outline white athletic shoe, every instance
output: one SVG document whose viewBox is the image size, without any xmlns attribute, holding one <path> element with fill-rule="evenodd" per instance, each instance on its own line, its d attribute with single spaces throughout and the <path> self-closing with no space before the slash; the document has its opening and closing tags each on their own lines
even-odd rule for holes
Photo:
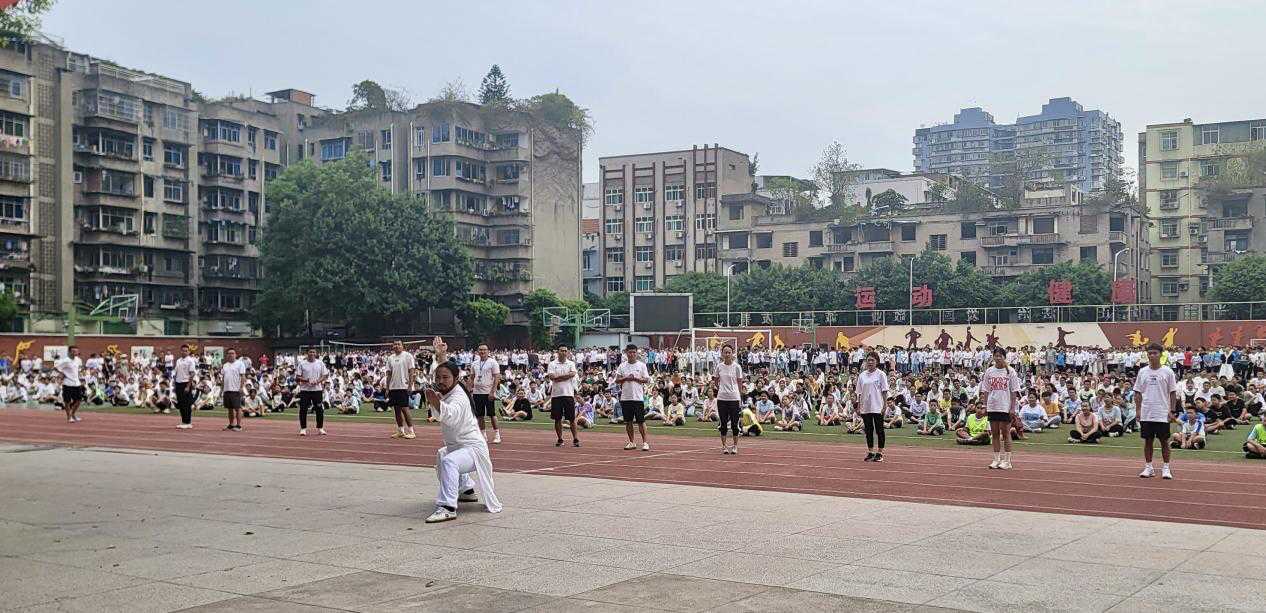
<svg viewBox="0 0 1266 613">
<path fill-rule="evenodd" d="M 650 451 L 651 447 L 650 449 L 649 443 L 645 442 L 642 445 L 641 450 L 644 451 Z"/>
<path fill-rule="evenodd" d="M 1013 467 L 1011 462 L 1005 459 L 999 464 L 998 468 L 1002 470 L 1012 470 Z"/>
<path fill-rule="evenodd" d="M 731 453 L 731 450 L 729 446 L 723 446 L 722 451 L 723 454 L 727 455 Z"/>
<path fill-rule="evenodd" d="M 995 456 L 993 460 L 988 467 L 990 469 L 998 469 L 1001 464 L 1001 457 Z"/>
<path fill-rule="evenodd" d="M 325 428 L 318 428 L 318 434 L 322 436 L 328 435 L 327 434 L 327 432 L 323 429 Z"/>
<path fill-rule="evenodd" d="M 178 429 L 192 429 L 192 424 L 187 424 L 181 423 L 183 424 L 179 424 L 175 427 Z"/>
<path fill-rule="evenodd" d="M 501 435 L 498 429 L 494 431 L 494 436 L 493 443 L 495 444 L 499 444 L 502 442 Z"/>
<path fill-rule="evenodd" d="M 1143 471 L 1139 475 L 1140 478 L 1152 478 L 1155 474 L 1153 466 L 1149 464 L 1144 467 Z"/>
<path fill-rule="evenodd" d="M 457 513 L 442 507 L 437 507 L 431 515 L 425 519 L 425 523 L 436 523 L 453 520 L 457 518 Z"/>
<path fill-rule="evenodd" d="M 299 436 L 306 436 L 307 434 L 307 430 L 305 427 L 304 429 L 300 429 L 299 434 Z"/>
<path fill-rule="evenodd" d="M 1164 466 L 1162 469 L 1162 479 L 1166 479 L 1169 480 L 1174 478 L 1168 466 Z"/>
<path fill-rule="evenodd" d="M 733 455 L 737 455 L 738 453 L 738 449 L 736 445 L 730 447 L 730 454 Z"/>
<path fill-rule="evenodd" d="M 636 446 L 634 442 L 630 441 L 629 443 L 628 441 L 624 447 L 624 450 L 632 450 L 636 449 Z"/>
</svg>

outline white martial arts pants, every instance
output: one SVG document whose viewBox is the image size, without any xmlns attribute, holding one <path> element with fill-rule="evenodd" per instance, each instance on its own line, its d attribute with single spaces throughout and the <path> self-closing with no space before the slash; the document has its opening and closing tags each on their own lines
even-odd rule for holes
<svg viewBox="0 0 1266 613">
<path fill-rule="evenodd" d="M 471 490 L 473 486 L 470 474 L 476 470 L 476 454 L 471 448 L 460 448 L 444 454 L 437 464 L 440 482 L 439 495 L 437 499 L 437 505 L 456 509 L 458 505 L 458 498 L 459 492 Z"/>
</svg>

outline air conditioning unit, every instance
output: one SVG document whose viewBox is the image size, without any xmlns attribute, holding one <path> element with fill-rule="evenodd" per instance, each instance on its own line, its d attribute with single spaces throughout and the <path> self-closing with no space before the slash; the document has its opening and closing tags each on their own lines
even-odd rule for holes
<svg viewBox="0 0 1266 613">
<path fill-rule="evenodd" d="M 678 260 L 674 262 L 674 266 L 677 268 L 683 268 L 684 266 L 684 261 L 680 260 Z"/>
<path fill-rule="evenodd" d="M 73 183 L 77 184 L 81 184 L 83 181 L 83 173 L 80 171 L 73 171 Z"/>
<path fill-rule="evenodd" d="M 623 241 L 623 233 L 617 233 L 615 234 L 611 234 L 608 236 L 609 240 L 614 241 Z"/>
<path fill-rule="evenodd" d="M 677 231 L 675 234 L 676 238 L 681 239 L 682 239 L 686 236 L 684 231 Z"/>
<path fill-rule="evenodd" d="M 623 205 L 621 204 L 616 204 L 618 205 L 614 205 L 614 210 L 617 212 L 623 212 Z"/>
<path fill-rule="evenodd" d="M 643 204 L 643 209 L 646 210 L 650 210 L 654 207 L 652 202 L 646 202 L 644 203 Z"/>
<path fill-rule="evenodd" d="M 644 261 L 640 263 L 643 269 L 651 269 L 653 266 L 653 262 L 651 261 Z"/>
<path fill-rule="evenodd" d="M 1178 173 L 1178 177 L 1184 179 L 1189 177 L 1189 173 L 1184 171 L 1185 172 L 1180 172 Z"/>
<path fill-rule="evenodd" d="M 1178 288 L 1180 292 L 1189 290 L 1189 282 L 1179 282 L 1178 284 Z"/>
<path fill-rule="evenodd" d="M 1208 237 L 1207 235 L 1203 235 L 1198 238 L 1198 242 L 1202 244 L 1206 244 L 1208 241 Z"/>
<path fill-rule="evenodd" d="M 682 200 L 676 200 L 678 201 L 674 201 L 674 203 L 675 207 L 680 209 L 684 207 L 684 201 Z"/>
<path fill-rule="evenodd" d="M 654 234 L 652 233 L 644 233 L 644 238 L 649 241 L 653 241 L 654 239 Z"/>
</svg>

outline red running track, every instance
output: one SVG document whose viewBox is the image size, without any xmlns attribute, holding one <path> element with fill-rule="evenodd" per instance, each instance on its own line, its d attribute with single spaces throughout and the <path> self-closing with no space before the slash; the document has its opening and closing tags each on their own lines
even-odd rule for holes
<svg viewBox="0 0 1266 613">
<path fill-rule="evenodd" d="M 624 451 L 622 434 L 582 432 L 582 448 L 555 448 L 552 430 L 509 429 L 503 444 L 491 446 L 496 471 L 791 492 L 1058 513 L 1211 524 L 1260 529 L 1266 522 L 1266 464 L 1183 461 L 1176 464 L 1174 481 L 1139 479 L 1140 459 L 1019 452 L 1015 471 L 988 471 L 988 448 L 927 448 L 897 445 L 889 447 L 884 464 L 862 463 L 863 448 L 854 443 L 839 444 L 744 438 L 739 456 L 723 456 L 715 439 L 683 436 L 654 436 L 652 452 Z M 58 411 L 0 410 L 0 440 L 40 444 L 141 449 L 393 465 L 431 466 L 440 440 L 437 426 L 419 427 L 417 440 L 391 439 L 389 425 L 337 421 L 329 423 L 330 436 L 297 437 L 295 422 L 249 419 L 243 432 L 224 432 L 220 412 L 195 415 L 195 430 L 176 430 L 174 416 L 86 413 L 82 422 L 69 425 Z"/>
</svg>

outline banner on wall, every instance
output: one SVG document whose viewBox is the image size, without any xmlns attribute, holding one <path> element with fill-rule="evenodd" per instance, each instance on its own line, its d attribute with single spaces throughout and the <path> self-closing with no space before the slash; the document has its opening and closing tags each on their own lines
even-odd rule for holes
<svg viewBox="0 0 1266 613">
<path fill-rule="evenodd" d="M 131 361 L 135 363 L 148 363 L 152 361 L 154 353 L 154 346 L 133 346 L 130 351 Z"/>
<path fill-rule="evenodd" d="M 53 361 L 62 357 L 68 355 L 68 347 L 64 345 L 45 345 L 43 349 L 43 359 L 46 361 Z"/>
<path fill-rule="evenodd" d="M 222 346 L 205 346 L 203 352 L 210 364 L 217 366 L 223 363 L 225 348 Z"/>
</svg>

